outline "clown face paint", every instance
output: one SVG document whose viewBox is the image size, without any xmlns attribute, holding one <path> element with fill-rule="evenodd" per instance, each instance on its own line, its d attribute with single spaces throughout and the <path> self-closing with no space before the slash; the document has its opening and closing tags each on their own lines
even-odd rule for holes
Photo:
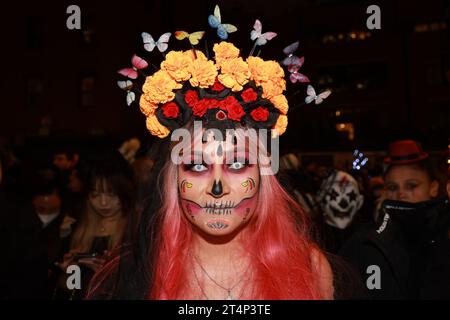
<svg viewBox="0 0 450 320">
<path fill-rule="evenodd" d="M 235 145 L 228 145 L 224 142 L 218 141 L 209 141 L 204 143 L 204 149 L 212 152 L 203 152 L 202 157 L 209 159 L 200 164 L 194 164 L 188 159 L 178 166 L 178 188 L 181 205 L 184 213 L 189 221 L 207 234 L 220 236 L 230 234 L 250 219 L 256 207 L 259 190 L 260 175 L 258 164 L 248 164 L 248 150 L 239 148 Z M 231 153 L 236 160 L 229 162 L 225 157 Z"/>
<path fill-rule="evenodd" d="M 342 171 L 338 171 L 323 181 L 319 193 L 319 199 L 321 208 L 324 215 L 326 223 L 340 229 L 345 229 L 352 221 L 356 213 L 361 207 L 363 203 L 363 196 L 360 194 L 357 182 L 351 175 Z"/>
</svg>

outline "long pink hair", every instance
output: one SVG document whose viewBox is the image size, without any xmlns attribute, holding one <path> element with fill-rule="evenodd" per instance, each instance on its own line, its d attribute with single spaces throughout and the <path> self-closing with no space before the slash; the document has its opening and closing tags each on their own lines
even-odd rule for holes
<svg viewBox="0 0 450 320">
<path fill-rule="evenodd" d="M 310 239 L 310 225 L 299 205 L 287 194 L 274 175 L 261 175 L 258 204 L 254 214 L 242 231 L 242 245 L 249 254 L 254 283 L 253 296 L 247 299 L 321 299 L 319 287 L 319 275 L 313 269 L 311 262 L 311 252 L 319 249 Z M 149 292 L 149 299 L 177 299 L 189 290 L 187 278 L 187 268 L 191 266 L 188 253 L 193 241 L 193 233 L 191 224 L 185 217 L 179 202 L 177 180 L 177 166 L 168 160 L 160 176 L 163 180 L 162 201 L 162 206 L 158 213 L 161 224 L 157 238 L 156 255 L 154 263 L 153 285 Z"/>
</svg>

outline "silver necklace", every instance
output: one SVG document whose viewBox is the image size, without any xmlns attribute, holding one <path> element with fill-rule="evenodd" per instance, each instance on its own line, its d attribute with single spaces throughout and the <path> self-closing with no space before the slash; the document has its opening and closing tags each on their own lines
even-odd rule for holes
<svg viewBox="0 0 450 320">
<path fill-rule="evenodd" d="M 233 289 L 237 287 L 242 281 L 244 277 L 242 276 L 238 282 L 231 287 L 228 288 L 223 286 L 213 279 L 209 274 L 204 268 L 197 257 L 197 256 L 194 255 L 194 259 L 201 269 L 205 274 L 213 283 L 227 292 L 227 296 L 226 296 L 225 300 L 235 300 L 231 293 Z M 209 300 L 202 287 L 200 284 L 199 280 L 195 271 L 195 268 L 193 268 L 194 274 L 196 278 L 198 284 L 203 294 L 206 298 L 208 300 Z M 250 264 L 247 266 L 246 271 L 242 274 L 244 275 L 246 274 L 249 268 Z M 242 296 L 243 292 L 241 292 L 240 297 L 239 295 L 238 299 Z"/>
</svg>

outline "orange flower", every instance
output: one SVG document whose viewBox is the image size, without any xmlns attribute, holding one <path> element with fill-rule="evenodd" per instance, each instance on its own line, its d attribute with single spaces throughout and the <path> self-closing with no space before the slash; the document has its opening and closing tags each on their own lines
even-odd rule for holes
<svg viewBox="0 0 450 320">
<path fill-rule="evenodd" d="M 265 61 L 262 59 L 258 57 L 251 56 L 247 58 L 247 62 L 249 67 L 250 75 L 250 79 L 252 79 L 257 85 L 261 85 L 261 83 L 269 80 L 268 77 L 269 75 L 262 72 Z"/>
<path fill-rule="evenodd" d="M 275 96 L 271 99 L 270 100 L 275 107 L 283 114 L 287 114 L 289 106 L 288 107 L 288 102 L 286 98 L 283 94 Z"/>
<path fill-rule="evenodd" d="M 256 85 L 260 85 L 265 82 L 270 81 L 274 81 L 274 79 L 280 79 L 284 78 L 284 71 L 280 65 L 275 61 L 265 61 L 258 57 L 251 56 L 247 60 L 251 74 L 250 78 L 255 81 Z"/>
<path fill-rule="evenodd" d="M 223 62 L 221 68 L 221 73 L 218 77 L 219 81 L 225 86 L 229 88 L 234 92 L 243 90 L 243 85 L 245 85 L 249 80 L 250 73 L 246 62 L 244 62 L 241 57 L 232 59 Z"/>
<path fill-rule="evenodd" d="M 157 108 L 157 105 L 150 102 L 146 99 L 145 95 L 141 95 L 139 104 L 141 112 L 146 116 L 154 115 L 155 112 Z"/>
<path fill-rule="evenodd" d="M 272 136 L 275 137 L 278 133 L 278 135 L 282 135 L 286 130 L 288 122 L 287 116 L 285 115 L 280 115 L 277 120 L 276 124 L 274 125 L 273 129 L 275 129 L 275 132 L 272 132 Z"/>
<path fill-rule="evenodd" d="M 146 123 L 147 128 L 151 133 L 151 134 L 161 138 L 167 137 L 170 132 L 170 130 L 159 122 L 156 116 L 157 115 L 152 115 L 148 117 L 147 116 Z"/>
<path fill-rule="evenodd" d="M 191 65 L 190 72 L 192 76 L 189 81 L 192 86 L 196 87 L 207 88 L 213 85 L 217 76 L 217 71 L 216 67 L 212 61 L 208 60 L 196 59 Z"/>
<path fill-rule="evenodd" d="M 272 80 L 265 82 L 261 84 L 263 91 L 262 97 L 264 98 L 271 99 L 277 96 L 281 95 L 286 88 L 286 83 L 284 79 L 280 78 L 273 78 Z"/>
<path fill-rule="evenodd" d="M 213 51 L 215 52 L 215 56 L 216 64 L 218 68 L 221 68 L 223 63 L 229 60 L 234 59 L 239 57 L 239 49 L 238 49 L 232 44 L 228 42 L 222 41 L 222 42 L 214 44 Z"/>
<path fill-rule="evenodd" d="M 147 77 L 145 82 L 142 88 L 144 94 L 147 101 L 154 104 L 165 103 L 170 101 L 174 99 L 175 95 L 173 91 L 175 89 L 181 89 L 182 85 L 173 80 L 166 71 L 160 70 L 151 76 Z"/>
<path fill-rule="evenodd" d="M 161 70 L 165 70 L 173 79 L 179 82 L 181 81 L 185 81 L 189 79 L 191 75 L 189 71 L 190 66 L 192 62 L 192 59 L 182 51 L 170 51 L 166 56 L 164 61 L 161 64 Z"/>
</svg>

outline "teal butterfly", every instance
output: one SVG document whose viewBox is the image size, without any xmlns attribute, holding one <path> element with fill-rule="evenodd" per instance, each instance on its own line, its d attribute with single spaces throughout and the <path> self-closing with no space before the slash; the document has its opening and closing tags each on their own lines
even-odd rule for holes
<svg viewBox="0 0 450 320">
<path fill-rule="evenodd" d="M 208 20 L 209 25 L 213 28 L 217 28 L 217 35 L 223 40 L 227 39 L 228 37 L 228 33 L 231 33 L 237 31 L 237 27 L 233 25 L 229 24 L 222 24 L 221 22 L 221 18 L 220 9 L 218 5 L 216 5 L 214 11 L 214 15 L 209 15 Z"/>
</svg>

